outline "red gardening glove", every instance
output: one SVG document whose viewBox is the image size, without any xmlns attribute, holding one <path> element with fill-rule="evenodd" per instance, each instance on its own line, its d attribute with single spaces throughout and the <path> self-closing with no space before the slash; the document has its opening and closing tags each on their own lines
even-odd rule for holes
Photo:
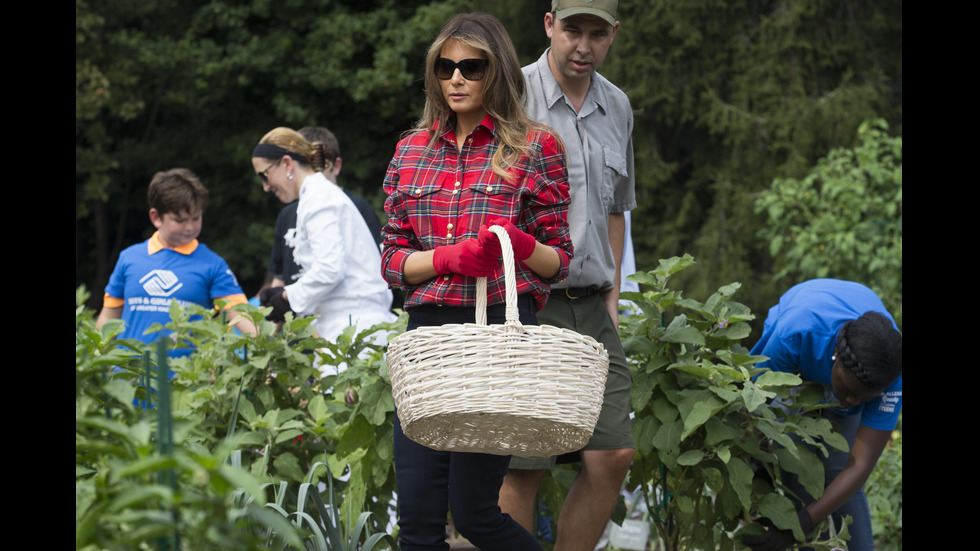
<svg viewBox="0 0 980 551">
<path fill-rule="evenodd" d="M 476 277 L 487 277 L 493 274 L 499 264 L 499 259 L 493 256 L 483 249 L 476 238 L 471 238 L 454 245 L 448 245 L 436 247 L 433 254 L 433 266 L 438 275 L 453 273 Z"/>
<path fill-rule="evenodd" d="M 534 237 L 516 227 L 513 223 L 502 217 L 498 217 L 489 221 L 488 225 L 481 226 L 478 236 L 479 244 L 485 251 L 498 257 L 502 254 L 498 236 L 489 230 L 488 226 L 497 225 L 505 229 L 511 242 L 515 260 L 522 261 L 530 257 L 534 251 L 537 242 Z"/>
</svg>

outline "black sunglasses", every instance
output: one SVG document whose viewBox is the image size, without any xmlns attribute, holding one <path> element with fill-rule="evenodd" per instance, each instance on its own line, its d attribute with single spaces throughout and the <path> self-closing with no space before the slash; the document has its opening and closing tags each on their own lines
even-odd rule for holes
<svg viewBox="0 0 980 551">
<path fill-rule="evenodd" d="M 459 62 L 455 62 L 449 59 L 439 57 L 436 61 L 435 72 L 438 79 L 443 80 L 450 80 L 458 67 L 463 78 L 473 81 L 481 80 L 484 76 L 486 68 L 489 63 L 487 59 L 481 59 L 477 58 L 460 60 Z"/>
<path fill-rule="evenodd" d="M 268 174 L 270 170 L 282 160 L 281 156 L 279 159 L 272 163 L 265 169 L 257 173 L 258 177 L 262 183 L 268 183 Z"/>
</svg>

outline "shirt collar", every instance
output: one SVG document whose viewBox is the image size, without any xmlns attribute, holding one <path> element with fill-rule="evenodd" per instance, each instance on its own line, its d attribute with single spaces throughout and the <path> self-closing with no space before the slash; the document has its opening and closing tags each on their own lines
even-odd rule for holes
<svg viewBox="0 0 980 551">
<path fill-rule="evenodd" d="M 537 69 L 541 77 L 546 101 L 549 109 L 554 107 L 555 103 L 565 98 L 561 88 L 550 68 L 548 58 L 550 51 L 550 47 L 542 54 L 537 63 Z M 595 84 L 603 78 L 598 72 L 593 72 L 588 93 L 583 104 L 581 115 L 588 114 L 587 106 L 593 104 L 605 113 L 607 103 L 605 87 Z"/>
<path fill-rule="evenodd" d="M 148 241 L 148 254 L 152 255 L 164 249 L 169 249 L 185 255 L 189 255 L 195 251 L 199 243 L 197 239 L 196 239 L 185 245 L 178 247 L 166 247 L 159 237 L 159 231 L 156 231 L 150 238 Z"/>
<path fill-rule="evenodd" d="M 447 122 L 447 126 L 445 131 L 440 137 L 440 139 L 449 142 L 455 147 L 456 141 L 455 133 L 456 119 L 455 115 L 452 115 Z M 485 129 L 489 132 L 491 136 L 495 136 L 495 124 L 492 116 L 488 114 L 476 127 L 471 134 L 477 135 L 481 131 L 481 127 Z M 431 131 L 438 130 L 438 121 L 432 125 Z"/>
</svg>

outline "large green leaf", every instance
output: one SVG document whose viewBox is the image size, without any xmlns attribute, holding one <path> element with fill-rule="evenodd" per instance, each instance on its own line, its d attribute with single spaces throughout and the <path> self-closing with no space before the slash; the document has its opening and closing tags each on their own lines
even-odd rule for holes
<svg viewBox="0 0 980 551">
<path fill-rule="evenodd" d="M 737 437 L 741 431 L 735 427 L 722 421 L 716 417 L 711 417 L 705 424 L 706 433 L 705 444 L 709 446 L 717 446 L 723 442 L 731 440 Z"/>
<path fill-rule="evenodd" d="M 709 419 L 726 404 L 709 390 L 700 391 L 681 391 L 678 409 L 684 422 L 684 428 L 681 441 L 689 436 Z"/>
<path fill-rule="evenodd" d="M 385 423 L 387 414 L 394 411 L 394 400 L 392 395 L 390 386 L 381 381 L 377 381 L 372 384 L 361 389 L 360 413 L 373 425 L 379 426 Z"/>
<path fill-rule="evenodd" d="M 632 423 L 632 430 L 637 447 L 637 451 L 642 455 L 648 455 L 653 451 L 654 445 L 654 438 L 660 427 L 660 423 L 653 417 L 649 416 L 642 416 L 634 419 Z"/>
<path fill-rule="evenodd" d="M 761 388 L 766 388 L 774 386 L 780 386 L 797 387 L 803 382 L 799 375 L 793 373 L 769 370 L 762 373 L 756 380 L 756 385 Z"/>
<path fill-rule="evenodd" d="M 818 457 L 806 448 L 801 446 L 797 448 L 796 453 L 791 453 L 784 448 L 776 448 L 774 452 L 779 461 L 780 469 L 795 476 L 809 494 L 813 496 L 821 496 L 824 489 L 824 466 Z"/>
<path fill-rule="evenodd" d="M 633 411 L 639 411 L 645 409 L 653 397 L 656 381 L 654 377 L 641 376 L 643 377 L 634 376 L 632 385 L 630 387 L 630 400 Z"/>
<path fill-rule="evenodd" d="M 754 475 L 752 468 L 744 461 L 737 457 L 733 457 L 727 464 L 729 484 L 737 496 L 743 510 L 750 510 L 752 505 L 751 494 L 752 482 Z"/>
<path fill-rule="evenodd" d="M 724 477 L 719 469 L 714 466 L 704 467 L 702 471 L 702 475 L 708 488 L 717 493 L 723 490 L 724 484 Z M 688 452 L 683 455 L 686 455 L 691 452 Z M 679 458 L 679 463 L 681 462 Z"/>
<path fill-rule="evenodd" d="M 704 452 L 699 449 L 694 449 L 683 452 L 677 459 L 677 464 L 687 466 L 697 465 L 704 457 Z"/>
<path fill-rule="evenodd" d="M 794 505 L 791 500 L 784 496 L 774 493 L 770 493 L 761 500 L 758 506 L 758 513 L 771 520 L 779 529 L 791 529 L 797 541 L 804 541 L 804 535 L 799 524 L 797 513 Z"/>
<path fill-rule="evenodd" d="M 745 404 L 747 412 L 755 412 L 761 406 L 776 396 L 777 394 L 763 390 L 753 382 L 749 381 L 745 385 L 742 390 L 742 398 Z"/>
<path fill-rule="evenodd" d="M 657 451 L 658 457 L 667 467 L 672 469 L 676 467 L 676 460 L 680 453 L 679 447 L 683 426 L 683 422 L 679 420 L 673 423 L 662 424 L 656 432 L 654 437 L 651 441 L 653 446 Z"/>
<path fill-rule="evenodd" d="M 699 345 L 704 345 L 704 336 L 700 331 L 693 327 L 688 326 L 685 315 L 679 315 L 673 319 L 666 329 L 661 339 L 665 342 Z"/>
</svg>

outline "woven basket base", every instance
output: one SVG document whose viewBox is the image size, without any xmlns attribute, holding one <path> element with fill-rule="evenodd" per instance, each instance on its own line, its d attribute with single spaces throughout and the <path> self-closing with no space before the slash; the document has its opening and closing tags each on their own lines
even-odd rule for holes
<svg viewBox="0 0 980 551">
<path fill-rule="evenodd" d="M 548 457 L 578 450 L 586 445 L 593 431 L 569 424 L 559 423 L 552 419 L 537 419 L 521 415 L 514 415 L 497 412 L 455 412 L 447 414 L 437 414 L 416 419 L 409 425 L 403 425 L 404 434 L 412 440 L 427 447 L 438 450 L 481 453 L 527 457 Z"/>
</svg>

